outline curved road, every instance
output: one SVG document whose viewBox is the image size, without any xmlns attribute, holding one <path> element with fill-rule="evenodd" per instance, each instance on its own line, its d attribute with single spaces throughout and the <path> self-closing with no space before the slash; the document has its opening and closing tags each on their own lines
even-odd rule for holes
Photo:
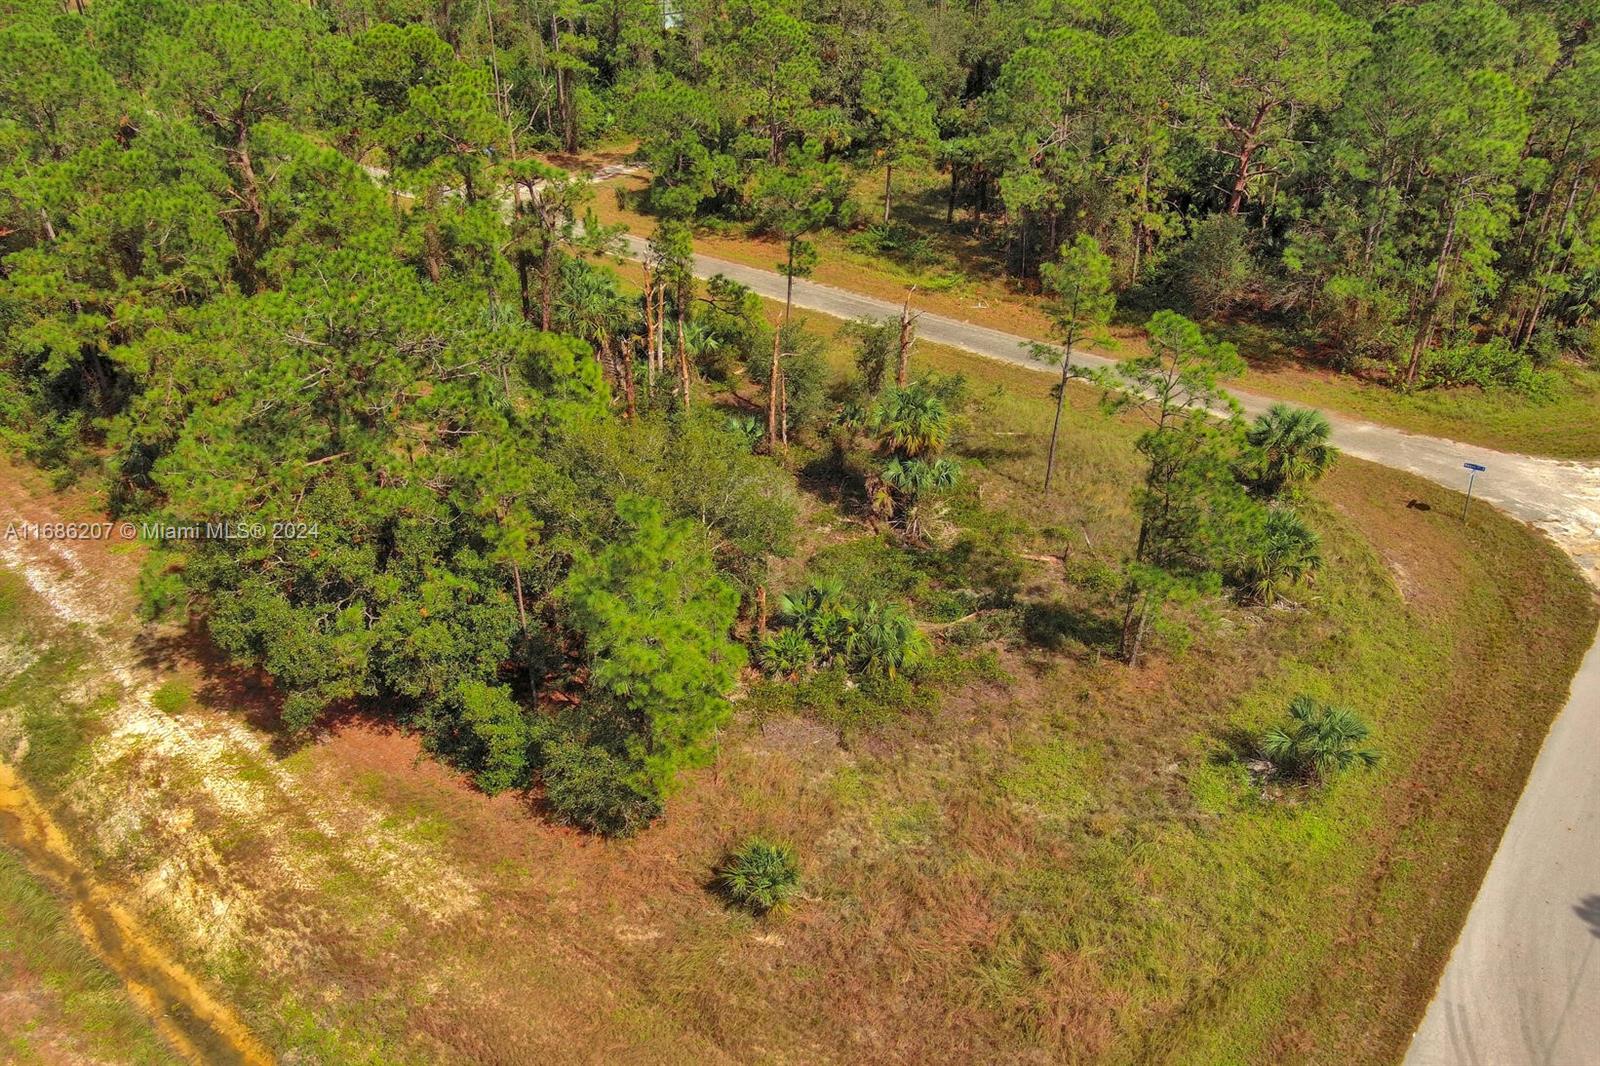
<svg viewBox="0 0 1600 1066">
<path fill-rule="evenodd" d="M 1600 1066 L 1600 644 L 1598 640 L 1584 659 L 1566 704 L 1547 737 L 1443 975 L 1441 983 L 1405 1058 L 1409 1066 Z M 1465 488 L 1465 461 L 1488 467 L 1478 478 L 1474 495 L 1542 529 L 1573 557 L 1589 580 L 1600 587 L 1600 466 L 1513 455 L 1329 414 L 1335 443 L 1351 455 L 1414 473 L 1450 488 Z M 1025 338 L 926 312 L 917 321 L 920 338 L 1053 374 L 1060 372 L 1032 358 Z M 796 306 L 843 318 L 897 316 L 897 304 L 796 278 L 792 294 Z M 697 275 L 724 274 L 766 297 L 783 300 L 787 279 L 774 272 L 696 255 Z M 1249 413 L 1260 412 L 1274 401 L 1265 396 L 1234 392 Z M 1111 359 L 1074 351 L 1074 364 L 1104 367 Z M 628 255 L 642 257 L 646 241 L 627 236 Z"/>
</svg>

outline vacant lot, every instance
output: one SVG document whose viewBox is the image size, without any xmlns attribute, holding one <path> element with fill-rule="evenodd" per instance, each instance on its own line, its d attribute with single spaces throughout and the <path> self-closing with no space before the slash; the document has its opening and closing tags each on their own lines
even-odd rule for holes
<svg viewBox="0 0 1600 1066">
<path fill-rule="evenodd" d="M 308 1061 L 926 1061 L 962 1057 L 1019 1061 L 1392 1061 L 1426 1000 L 1594 621 L 1593 598 L 1563 556 L 1524 527 L 1483 510 L 1462 526 L 1447 494 L 1410 477 L 1347 460 L 1317 492 L 1308 512 L 1323 535 L 1326 565 L 1314 589 L 1274 611 L 1220 605 L 1184 614 L 1145 669 L 1110 661 L 1116 614 L 1095 580 L 1130 537 L 1131 427 L 1100 415 L 1087 391 L 1071 394 L 1060 490 L 1047 498 L 1036 489 L 1050 408 L 1041 376 L 945 351 L 918 349 L 920 365 L 968 374 L 973 399 L 956 452 L 970 474 L 950 516 L 987 535 L 1012 537 L 1028 557 L 1018 603 L 937 631 L 973 661 L 912 710 L 885 716 L 754 688 L 711 769 L 693 775 L 662 821 L 631 842 L 607 843 L 549 824 L 534 797 L 483 797 L 401 735 L 353 713 L 308 747 L 285 748 L 272 736 L 273 692 L 216 662 L 196 633 L 135 625 L 130 615 L 138 552 L 105 545 L 8 545 L 3 562 L 15 576 L 0 619 L 0 751 L 30 740 L 20 768 L 51 797 L 97 867 L 279 1052 Z M 1368 717 L 1385 761 L 1319 795 L 1265 784 L 1250 770 L 1251 738 L 1299 691 L 1346 703 Z M 916 556 L 871 532 L 847 497 L 810 500 L 812 536 L 792 564 L 911 600 L 923 617 L 955 614 L 942 551 Z M 708 889 L 717 861 L 751 831 L 792 841 L 803 862 L 805 896 L 786 916 L 760 921 L 729 909 Z M 94 500 L 53 495 L 9 470 L 0 501 L 29 518 L 92 513 Z"/>
</svg>

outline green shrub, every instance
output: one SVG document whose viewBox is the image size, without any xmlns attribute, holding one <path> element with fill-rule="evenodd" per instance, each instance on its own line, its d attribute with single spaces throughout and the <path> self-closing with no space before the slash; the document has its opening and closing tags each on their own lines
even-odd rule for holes
<svg viewBox="0 0 1600 1066">
<path fill-rule="evenodd" d="M 719 872 L 719 883 L 729 900 L 758 914 L 765 914 L 784 905 L 799 889 L 799 872 L 795 853 L 789 845 L 772 843 L 758 837 L 748 840 L 731 854 Z"/>
<path fill-rule="evenodd" d="M 1313 578 L 1322 561 L 1319 536 L 1293 510 L 1279 507 L 1269 511 L 1259 533 L 1244 550 L 1231 577 L 1250 599 L 1269 607 L 1285 589 Z"/>
<path fill-rule="evenodd" d="M 457 687 L 454 701 L 465 736 L 465 760 L 472 769 L 476 785 L 491 795 L 526 783 L 529 749 L 533 736 L 527 718 L 506 687 L 467 680 Z"/>
<path fill-rule="evenodd" d="M 927 637 L 918 630 L 914 621 L 904 608 L 894 604 L 883 604 L 873 601 L 862 606 L 856 613 L 856 623 L 848 651 L 851 664 L 863 672 L 892 679 L 913 669 L 928 657 L 931 649 Z"/>
<path fill-rule="evenodd" d="M 932 241 L 916 227 L 903 222 L 896 221 L 887 224 L 877 223 L 851 235 L 846 243 L 852 250 L 869 255 L 882 255 L 913 269 L 923 269 L 938 263 L 941 258 Z"/>
<path fill-rule="evenodd" d="M 1442 347 L 1429 352 L 1424 361 L 1421 373 L 1422 383 L 1431 386 L 1473 386 L 1484 389 L 1505 389 L 1537 402 L 1547 402 L 1555 399 L 1559 391 L 1559 376 L 1552 372 L 1538 370 L 1527 355 L 1514 349 L 1502 338 L 1494 338 L 1484 343 L 1468 343 Z"/>
<path fill-rule="evenodd" d="M 638 767 L 604 749 L 569 741 L 548 747 L 543 774 L 546 803 L 558 818 L 579 828 L 611 837 L 627 837 L 646 826 L 663 812 L 660 794 L 648 783 Z"/>
<path fill-rule="evenodd" d="M 758 660 L 763 668 L 771 674 L 790 676 L 796 675 L 813 665 L 816 657 L 815 648 L 805 634 L 795 628 L 785 628 L 765 635 L 760 642 L 757 651 Z"/>
<path fill-rule="evenodd" d="M 1322 783 L 1356 764 L 1371 767 L 1379 761 L 1378 752 L 1362 746 L 1369 737 L 1369 725 L 1358 715 L 1349 709 L 1322 703 L 1306 695 L 1298 695 L 1289 704 L 1287 722 L 1272 727 L 1263 734 L 1260 743 L 1262 754 L 1278 772 L 1290 777 Z"/>
<path fill-rule="evenodd" d="M 830 661 L 847 653 L 855 630 L 855 607 L 839 581 L 816 581 L 799 592 L 782 596 L 779 602 L 780 620 L 810 643 L 818 660 Z"/>
</svg>

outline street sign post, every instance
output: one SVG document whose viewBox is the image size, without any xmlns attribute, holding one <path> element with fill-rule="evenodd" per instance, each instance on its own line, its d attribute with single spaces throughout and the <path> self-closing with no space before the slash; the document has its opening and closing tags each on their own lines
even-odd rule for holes
<svg viewBox="0 0 1600 1066">
<path fill-rule="evenodd" d="M 1466 520 L 1468 508 L 1470 504 L 1476 475 L 1481 472 L 1486 472 L 1486 467 L 1477 463 L 1465 462 L 1462 466 L 1469 471 L 1469 481 L 1461 517 L 1462 521 Z"/>
</svg>

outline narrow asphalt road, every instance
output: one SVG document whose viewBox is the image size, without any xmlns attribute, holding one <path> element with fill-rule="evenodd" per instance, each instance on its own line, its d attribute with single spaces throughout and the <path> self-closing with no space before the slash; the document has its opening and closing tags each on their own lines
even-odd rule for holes
<svg viewBox="0 0 1600 1066">
<path fill-rule="evenodd" d="M 1598 640 L 1586 656 L 1566 704 L 1546 739 L 1435 995 L 1405 1059 L 1408 1066 L 1600 1066 L 1600 645 Z M 1530 457 L 1410 433 L 1329 413 L 1335 444 L 1352 455 L 1413 473 L 1453 489 L 1465 489 L 1467 461 L 1488 468 L 1476 481 L 1475 496 L 1545 531 L 1574 558 L 1589 580 L 1600 587 L 1600 466 Z M 1025 338 L 926 312 L 918 320 L 919 337 L 1053 375 L 1060 372 L 1032 358 Z M 847 319 L 898 315 L 897 304 L 796 278 L 792 294 L 796 306 Z M 706 278 L 719 272 L 769 298 L 784 300 L 786 279 L 777 273 L 698 255 L 695 273 Z M 1234 392 L 1249 413 L 1259 412 L 1274 402 L 1266 396 Z M 1075 351 L 1075 364 L 1105 366 L 1112 360 Z M 642 257 L 646 241 L 628 236 L 629 255 Z"/>
</svg>

